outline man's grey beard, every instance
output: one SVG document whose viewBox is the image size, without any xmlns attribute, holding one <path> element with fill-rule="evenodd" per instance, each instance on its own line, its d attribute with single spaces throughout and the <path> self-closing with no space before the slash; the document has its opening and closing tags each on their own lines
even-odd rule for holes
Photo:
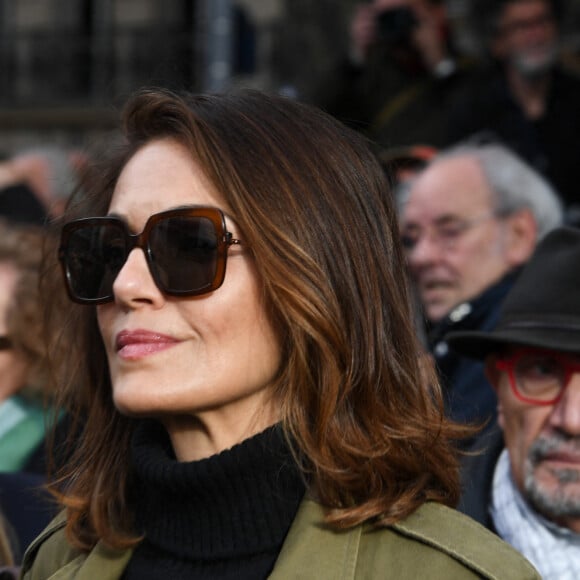
<svg viewBox="0 0 580 580">
<path fill-rule="evenodd" d="M 559 53 L 559 48 L 555 45 L 547 47 L 544 54 L 539 58 L 531 58 L 524 54 L 516 54 L 512 56 L 511 63 L 520 74 L 525 78 L 531 80 L 541 77 L 550 71 L 555 65 L 557 61 Z"/>
<path fill-rule="evenodd" d="M 536 480 L 534 471 L 536 466 L 550 453 L 563 447 L 580 453 L 580 436 L 570 436 L 560 433 L 555 433 L 549 436 L 540 437 L 531 445 L 526 462 L 524 488 L 527 500 L 537 511 L 550 519 L 573 518 L 580 517 L 580 485 L 576 493 L 566 489 L 567 484 L 580 482 L 580 464 L 577 469 L 571 468 L 556 469 L 551 471 L 558 484 L 555 488 L 548 491 Z"/>
</svg>

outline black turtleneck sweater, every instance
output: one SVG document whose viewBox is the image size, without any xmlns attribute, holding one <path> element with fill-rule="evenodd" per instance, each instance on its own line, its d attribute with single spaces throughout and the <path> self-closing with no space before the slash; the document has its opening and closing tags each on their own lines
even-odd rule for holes
<svg viewBox="0 0 580 580">
<path fill-rule="evenodd" d="M 268 578 L 305 491 L 303 482 L 279 426 L 275 426 L 219 454 L 200 461 L 181 463 L 176 460 L 164 428 L 156 422 L 146 421 L 139 426 L 133 438 L 132 449 L 135 477 L 134 495 L 137 518 L 136 523 L 144 538 L 135 551 L 123 576 L 123 580 L 173 579 L 255 579 Z"/>
</svg>

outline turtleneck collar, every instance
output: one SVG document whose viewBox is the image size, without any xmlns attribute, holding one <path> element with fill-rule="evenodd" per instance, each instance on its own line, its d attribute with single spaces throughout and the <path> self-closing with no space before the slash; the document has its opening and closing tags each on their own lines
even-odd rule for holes
<svg viewBox="0 0 580 580">
<path fill-rule="evenodd" d="M 221 453 L 200 461 L 180 463 L 175 459 L 167 433 L 159 423 L 152 421 L 143 421 L 136 430 L 132 442 L 132 456 L 134 465 L 137 524 L 145 539 L 142 545 L 144 549 L 151 549 L 169 559 L 193 562 L 206 562 L 250 558 L 269 551 L 273 556 L 272 565 L 280 549 L 305 491 L 301 476 L 285 440 L 281 427 L 277 425 Z"/>
</svg>

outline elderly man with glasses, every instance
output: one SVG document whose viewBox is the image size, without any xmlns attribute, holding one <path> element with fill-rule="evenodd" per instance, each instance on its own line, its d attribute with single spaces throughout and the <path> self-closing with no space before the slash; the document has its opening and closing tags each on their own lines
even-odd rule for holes
<svg viewBox="0 0 580 580">
<path fill-rule="evenodd" d="M 464 355 L 484 360 L 486 373 L 498 397 L 498 428 L 489 430 L 475 446 L 484 453 L 466 456 L 464 468 L 464 491 L 460 508 L 495 532 L 523 553 L 540 570 L 543 579 L 580 579 L 580 229 L 565 227 L 552 231 L 540 244 L 506 299 L 496 328 L 489 332 L 472 332 L 454 333 L 448 337 L 451 347 Z"/>
<path fill-rule="evenodd" d="M 497 144 L 466 143 L 442 152 L 416 177 L 405 184 L 399 194 L 400 223 L 402 240 L 407 253 L 409 269 L 425 321 L 427 347 L 434 357 L 445 391 L 448 416 L 462 422 L 484 421 L 495 416 L 496 399 L 486 380 L 481 362 L 461 357 L 450 351 L 444 337 L 450 331 L 491 329 L 495 324 L 501 303 L 511 287 L 519 269 L 528 259 L 540 239 L 550 230 L 561 223 L 562 211 L 556 194 L 543 177 L 505 147 Z"/>
</svg>

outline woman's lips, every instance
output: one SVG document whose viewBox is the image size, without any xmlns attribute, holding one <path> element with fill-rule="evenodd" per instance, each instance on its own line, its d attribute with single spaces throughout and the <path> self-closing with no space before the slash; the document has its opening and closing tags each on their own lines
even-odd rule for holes
<svg viewBox="0 0 580 580">
<path fill-rule="evenodd" d="M 116 350 L 119 357 L 126 360 L 133 360 L 145 357 L 167 349 L 172 347 L 179 343 L 178 340 L 170 336 L 145 330 L 137 330 L 133 331 L 121 331 L 116 338 Z"/>
</svg>

